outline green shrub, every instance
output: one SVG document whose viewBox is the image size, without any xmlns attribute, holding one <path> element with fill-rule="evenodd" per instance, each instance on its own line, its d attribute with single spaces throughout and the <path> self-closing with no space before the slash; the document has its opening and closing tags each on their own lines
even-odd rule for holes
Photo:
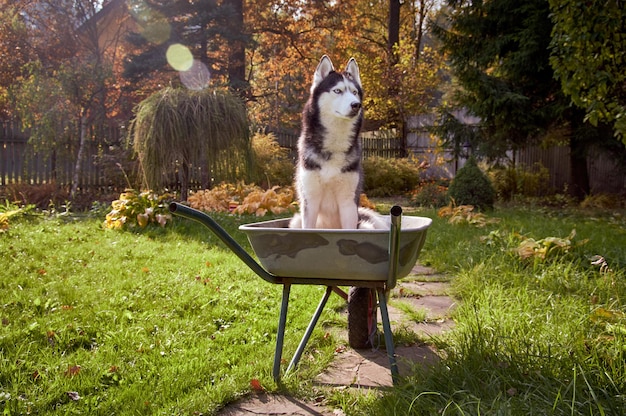
<svg viewBox="0 0 626 416">
<path fill-rule="evenodd" d="M 535 163 L 532 168 L 524 165 L 518 166 L 497 167 L 490 170 L 489 175 L 498 198 L 504 200 L 509 200 L 516 196 L 531 197 L 547 196 L 551 191 L 549 185 L 549 170 L 540 163 Z"/>
<path fill-rule="evenodd" d="M 127 189 L 119 198 L 111 203 L 111 210 L 106 216 L 103 226 L 108 229 L 122 229 L 139 227 L 143 228 L 151 224 L 157 224 L 164 227 L 172 218 L 168 208 L 170 202 L 174 200 L 175 195 L 167 193 L 159 195 L 151 191 L 147 191 L 139 192 L 133 189 Z"/>
<path fill-rule="evenodd" d="M 586 196 L 584 200 L 580 203 L 580 207 L 586 209 L 616 209 L 621 208 L 624 204 L 624 200 L 617 195 L 613 195 L 600 193 Z"/>
<path fill-rule="evenodd" d="M 289 157 L 288 149 L 280 147 L 274 135 L 270 133 L 268 134 L 256 133 L 252 138 L 252 149 L 255 161 L 255 170 L 254 174 L 255 180 L 265 188 L 269 188 L 273 186 L 284 186 L 291 185 L 293 181 L 294 171 L 294 163 Z"/>
<path fill-rule="evenodd" d="M 489 179 L 478 166 L 474 158 L 470 157 L 466 164 L 457 172 L 455 177 L 452 181 L 448 192 L 448 196 L 455 201 L 455 205 L 472 205 L 482 210 L 493 208 L 495 197 L 495 191 Z"/>
<path fill-rule="evenodd" d="M 18 218 L 27 214 L 35 209 L 35 206 L 31 204 L 31 205 L 20 206 L 13 204 L 6 200 L 5 200 L 4 204 L 0 204 L 0 233 L 6 232 L 9 228 L 9 220 L 13 221 Z"/>
<path fill-rule="evenodd" d="M 449 184 L 442 181 L 432 181 L 421 184 L 417 187 L 412 194 L 410 201 L 411 205 L 432 208 L 438 208 L 446 206 L 448 204 L 449 200 L 447 193 Z"/>
<path fill-rule="evenodd" d="M 413 159 L 403 158 L 393 159 L 391 158 L 374 157 L 365 159 L 363 163 L 364 175 L 364 192 L 371 197 L 382 197 L 406 194 L 415 188 L 420 182 L 420 167 Z"/>
</svg>

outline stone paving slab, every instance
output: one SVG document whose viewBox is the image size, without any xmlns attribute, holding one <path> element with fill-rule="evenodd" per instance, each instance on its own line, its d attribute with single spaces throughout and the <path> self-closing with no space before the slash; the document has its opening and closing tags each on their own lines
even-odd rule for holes
<svg viewBox="0 0 626 416">
<path fill-rule="evenodd" d="M 447 296 L 449 285 L 449 278 L 436 274 L 432 269 L 417 265 L 406 279 L 400 280 L 392 293 L 392 301 L 409 302 L 415 309 L 422 308 L 427 311 L 427 321 L 418 323 L 411 320 L 401 311 L 389 304 L 390 318 L 392 329 L 403 326 L 425 337 L 436 336 L 453 327 L 454 323 L 448 316 L 455 306 L 455 300 Z M 377 389 L 392 388 L 392 382 L 388 357 L 385 350 L 354 350 L 350 348 L 340 348 L 333 362 L 324 372 L 316 377 L 315 381 L 318 385 L 330 388 Z M 254 393 L 242 399 L 230 404 L 218 414 L 222 416 L 285 415 L 308 416 L 312 415 L 331 416 L 344 416 L 341 410 L 328 408 L 322 399 L 318 402 L 304 401 L 278 394 Z M 434 347 L 425 343 L 408 346 L 396 346 L 395 350 L 400 376 L 409 376 L 414 365 L 428 366 L 436 363 L 439 357 Z M 347 345 L 347 329 L 341 329 L 336 337 Z"/>
<path fill-rule="evenodd" d="M 340 409 L 334 410 L 329 409 L 322 404 L 307 402 L 283 395 L 262 393 L 256 393 L 230 404 L 218 414 L 221 416 L 249 416 L 266 415 L 279 416 L 284 415 L 307 416 L 341 416 L 344 414 Z"/>
<path fill-rule="evenodd" d="M 392 295 L 399 297 L 422 296 L 444 296 L 448 295 L 449 289 L 449 283 L 444 281 L 407 281 L 405 282 L 401 282 L 398 287 L 392 291 Z"/>
<path fill-rule="evenodd" d="M 416 311 L 422 310 L 426 312 L 426 321 L 443 319 L 451 313 L 456 304 L 455 300 L 447 296 L 420 296 L 418 297 L 412 297 L 392 298 L 393 301 L 409 304 Z M 400 322 L 404 322 L 409 320 L 404 314 L 396 309 L 393 314 L 392 313 L 391 308 L 395 309 L 392 304 L 390 306 L 390 320 L 393 326 L 394 321 Z"/>
<path fill-rule="evenodd" d="M 358 350 L 348 349 L 338 354 L 335 360 L 326 370 L 315 379 L 316 383 L 332 387 L 376 388 L 393 386 L 388 355 L 385 350 Z M 400 377 L 411 375 L 414 365 L 430 365 L 436 362 L 439 358 L 433 348 L 427 345 L 415 345 L 413 346 L 398 346 L 395 349 Z"/>
</svg>

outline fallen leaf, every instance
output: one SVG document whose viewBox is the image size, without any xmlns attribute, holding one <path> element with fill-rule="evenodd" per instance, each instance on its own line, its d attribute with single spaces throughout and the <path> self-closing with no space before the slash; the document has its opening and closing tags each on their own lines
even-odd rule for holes
<svg viewBox="0 0 626 416">
<path fill-rule="evenodd" d="M 172 218 L 171 217 L 170 215 L 156 214 L 156 220 L 158 224 L 162 227 L 166 227 L 164 226 L 166 225 L 168 220 Z"/>
<path fill-rule="evenodd" d="M 81 369 L 80 365 L 75 365 L 73 366 L 69 366 L 65 373 L 64 372 L 65 376 L 70 377 L 76 376 L 81 370 Z"/>
<path fill-rule="evenodd" d="M 68 391 L 70 392 L 67 392 L 68 397 L 73 401 L 77 401 L 80 400 L 81 397 L 79 396 L 78 392 L 72 391 Z"/>
<path fill-rule="evenodd" d="M 146 227 L 149 221 L 149 217 L 148 215 L 144 213 L 145 214 L 138 214 L 137 217 L 137 221 L 138 225 L 142 228 Z"/>
<path fill-rule="evenodd" d="M 341 345 L 339 346 L 335 349 L 335 353 L 341 353 L 345 352 L 346 348 L 346 346 L 345 345 Z"/>
<path fill-rule="evenodd" d="M 253 379 L 250 381 L 250 385 L 253 390 L 259 392 L 263 392 L 264 390 L 264 389 L 258 379 Z"/>
</svg>

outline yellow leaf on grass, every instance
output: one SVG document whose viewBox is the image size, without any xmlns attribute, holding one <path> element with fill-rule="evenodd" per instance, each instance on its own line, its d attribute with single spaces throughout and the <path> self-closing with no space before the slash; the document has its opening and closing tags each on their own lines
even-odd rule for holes
<svg viewBox="0 0 626 416">
<path fill-rule="evenodd" d="M 145 214 L 138 214 L 137 217 L 137 222 L 140 227 L 143 228 L 147 226 L 149 221 L 149 217 L 148 215 L 144 213 Z"/>
</svg>

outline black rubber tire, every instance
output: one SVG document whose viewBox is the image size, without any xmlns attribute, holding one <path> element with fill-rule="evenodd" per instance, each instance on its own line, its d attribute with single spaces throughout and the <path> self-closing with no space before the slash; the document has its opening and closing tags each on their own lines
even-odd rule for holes
<svg viewBox="0 0 626 416">
<path fill-rule="evenodd" d="M 355 349 L 364 349 L 373 347 L 371 342 L 377 329 L 377 315 L 376 290 L 371 288 L 351 287 L 349 291 L 348 300 L 348 337 L 349 345 Z"/>
</svg>

